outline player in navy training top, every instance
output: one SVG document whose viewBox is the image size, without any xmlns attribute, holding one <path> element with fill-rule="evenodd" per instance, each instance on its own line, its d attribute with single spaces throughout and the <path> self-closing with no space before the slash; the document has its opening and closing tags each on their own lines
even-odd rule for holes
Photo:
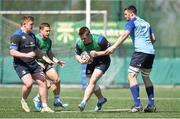
<svg viewBox="0 0 180 119">
<path fill-rule="evenodd" d="M 30 108 L 29 108 L 27 103 L 27 99 L 31 90 L 33 82 L 33 78 L 37 83 L 39 87 L 39 94 L 41 97 L 41 99 L 43 106 L 42 112 L 55 112 L 47 106 L 47 95 L 46 78 L 40 67 L 35 60 L 35 56 L 37 55 L 40 57 L 41 57 L 47 62 L 51 64 L 54 63 L 42 54 L 36 45 L 36 41 L 35 36 L 31 31 L 33 27 L 34 18 L 31 16 L 23 16 L 21 20 L 21 29 L 17 30 L 13 35 L 10 40 L 10 45 L 9 47 L 10 51 L 10 55 L 14 57 L 14 63 L 13 61 L 15 71 L 16 71 L 20 79 L 21 79 L 23 83 L 22 90 L 22 97 L 21 101 L 22 107 L 25 112 L 30 112 Z"/>
</svg>

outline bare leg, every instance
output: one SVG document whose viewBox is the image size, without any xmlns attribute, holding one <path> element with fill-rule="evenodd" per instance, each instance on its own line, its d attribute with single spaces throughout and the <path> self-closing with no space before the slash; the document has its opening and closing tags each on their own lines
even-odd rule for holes
<svg viewBox="0 0 180 119">
<path fill-rule="evenodd" d="M 94 88 L 97 88 L 95 89 L 94 89 L 94 93 L 98 99 L 98 100 L 104 97 L 102 96 L 104 95 L 102 95 L 100 87 L 99 86 Z M 93 75 L 88 75 L 86 78 L 88 81 L 89 84 L 90 77 Z"/>
<path fill-rule="evenodd" d="M 46 73 L 46 75 L 50 80 L 54 81 L 53 91 L 54 95 L 59 95 L 60 93 L 60 81 L 57 73 L 54 68 L 49 69 Z"/>
<path fill-rule="evenodd" d="M 128 78 L 130 87 L 132 87 L 138 84 L 137 79 L 137 74 L 135 73 L 128 73 Z"/>
<path fill-rule="evenodd" d="M 27 100 L 28 97 L 30 92 L 31 92 L 33 82 L 32 78 L 30 74 L 28 74 L 24 75 L 21 79 L 23 82 L 22 91 L 22 95 L 23 99 Z"/>
<path fill-rule="evenodd" d="M 20 79 L 23 81 L 22 92 L 22 96 L 21 103 L 22 107 L 25 112 L 30 112 L 30 108 L 28 107 L 27 100 L 28 97 L 30 92 L 31 92 L 32 86 L 33 81 L 32 80 L 31 74 L 27 74 L 25 75 Z"/>
<path fill-rule="evenodd" d="M 85 91 L 83 101 L 87 102 L 90 98 L 92 95 L 93 94 L 96 83 L 98 80 L 103 74 L 103 72 L 101 70 L 97 69 L 95 69 L 89 81 L 89 83 Z"/>
<path fill-rule="evenodd" d="M 96 90 L 95 89 L 94 93 L 98 99 L 99 101 L 102 97 L 103 99 L 103 96 L 100 88 Z"/>
<path fill-rule="evenodd" d="M 83 100 L 79 105 L 80 111 L 83 111 L 85 108 L 85 106 L 88 100 L 89 100 L 93 93 L 95 93 L 95 94 L 98 99 L 98 103 L 97 103 L 95 108 L 94 111 L 96 111 L 96 112 L 100 110 L 101 110 L 103 104 L 107 102 L 107 99 L 103 97 L 102 92 L 101 94 L 101 90 L 100 88 L 96 83 L 98 80 L 103 74 L 103 72 L 101 70 L 97 69 L 95 69 L 89 80 L 89 82 L 87 88 L 86 87 Z"/>
<path fill-rule="evenodd" d="M 33 74 L 33 78 L 35 79 L 39 87 L 39 92 L 40 98 L 42 102 L 43 105 L 43 103 L 46 104 L 47 107 L 47 99 L 48 93 L 47 88 L 47 84 L 46 80 L 47 80 L 45 77 L 44 73 L 42 71 L 41 73 L 37 73 Z"/>
</svg>

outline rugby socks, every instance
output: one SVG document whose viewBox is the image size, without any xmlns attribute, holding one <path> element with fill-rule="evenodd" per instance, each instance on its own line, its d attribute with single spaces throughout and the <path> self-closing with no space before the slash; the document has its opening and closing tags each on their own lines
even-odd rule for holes
<svg viewBox="0 0 180 119">
<path fill-rule="evenodd" d="M 84 100 L 82 100 L 81 103 L 86 104 L 86 101 Z"/>
<path fill-rule="evenodd" d="M 21 100 L 27 102 L 27 99 L 24 99 L 23 96 Z"/>
<path fill-rule="evenodd" d="M 105 98 L 103 97 L 98 100 L 99 103 L 103 103 L 105 100 Z"/>
<path fill-rule="evenodd" d="M 140 107 L 141 106 L 139 94 L 139 85 L 135 85 L 131 87 L 130 88 L 134 101 L 134 106 L 136 107 Z"/>
<path fill-rule="evenodd" d="M 154 90 L 153 86 L 149 86 L 151 87 L 146 87 L 146 91 L 148 96 L 148 100 L 149 100 L 148 106 L 154 106 Z"/>
<path fill-rule="evenodd" d="M 59 102 L 60 101 L 61 103 L 60 96 L 59 95 L 55 95 L 54 98 L 55 102 Z"/>
<path fill-rule="evenodd" d="M 45 108 L 43 107 L 47 107 L 47 103 L 42 103 L 42 107 Z"/>
<path fill-rule="evenodd" d="M 40 101 L 40 97 L 39 94 L 34 98 L 36 101 Z"/>
</svg>

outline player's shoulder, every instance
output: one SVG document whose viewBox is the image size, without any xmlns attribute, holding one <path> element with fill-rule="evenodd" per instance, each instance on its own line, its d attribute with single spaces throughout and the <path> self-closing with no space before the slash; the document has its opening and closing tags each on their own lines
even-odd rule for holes
<svg viewBox="0 0 180 119">
<path fill-rule="evenodd" d="M 99 40 L 97 41 L 104 39 L 102 38 L 106 38 L 101 34 L 92 34 L 92 36 L 94 40 Z"/>
<path fill-rule="evenodd" d="M 135 24 L 133 23 L 139 19 L 139 17 L 135 17 L 133 18 L 126 22 L 128 23 L 125 24 Z"/>
<path fill-rule="evenodd" d="M 41 39 L 41 35 L 40 34 L 36 34 L 35 36 L 37 40 L 40 40 Z"/>
<path fill-rule="evenodd" d="M 24 32 L 20 29 L 16 30 L 13 34 L 13 36 L 21 36 L 23 33 Z"/>
<path fill-rule="evenodd" d="M 80 46 L 81 42 L 81 40 L 79 39 L 77 40 L 76 41 L 76 46 Z"/>
<path fill-rule="evenodd" d="M 37 37 L 41 37 L 39 32 L 38 34 L 34 35 Z"/>
<path fill-rule="evenodd" d="M 15 31 L 11 37 L 11 40 L 18 40 L 19 39 L 20 40 L 22 36 L 23 33 L 21 29 L 19 29 Z"/>
<path fill-rule="evenodd" d="M 93 38 L 98 38 L 103 36 L 104 35 L 98 34 L 92 34 Z"/>
<path fill-rule="evenodd" d="M 106 38 L 101 34 L 93 34 L 93 37 L 96 38 L 97 42 L 101 44 Z"/>
</svg>

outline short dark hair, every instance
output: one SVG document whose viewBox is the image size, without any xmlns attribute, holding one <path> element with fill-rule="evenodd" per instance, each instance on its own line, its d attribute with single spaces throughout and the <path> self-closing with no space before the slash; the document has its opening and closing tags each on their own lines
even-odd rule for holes
<svg viewBox="0 0 180 119">
<path fill-rule="evenodd" d="M 48 23 L 41 23 L 39 27 L 39 30 L 44 29 L 44 27 L 50 27 L 50 24 Z"/>
<path fill-rule="evenodd" d="M 136 16 L 137 14 L 137 10 L 135 6 L 133 5 L 131 5 L 129 6 L 123 10 L 128 10 L 132 11 Z"/>
<path fill-rule="evenodd" d="M 20 22 L 21 26 L 26 22 L 29 21 L 34 21 L 34 17 L 32 16 L 23 16 L 21 19 L 21 24 Z"/>
<path fill-rule="evenodd" d="M 84 26 L 80 28 L 79 32 L 79 36 L 81 36 L 85 34 L 85 35 L 89 35 L 90 34 L 90 30 L 85 26 Z"/>
</svg>

